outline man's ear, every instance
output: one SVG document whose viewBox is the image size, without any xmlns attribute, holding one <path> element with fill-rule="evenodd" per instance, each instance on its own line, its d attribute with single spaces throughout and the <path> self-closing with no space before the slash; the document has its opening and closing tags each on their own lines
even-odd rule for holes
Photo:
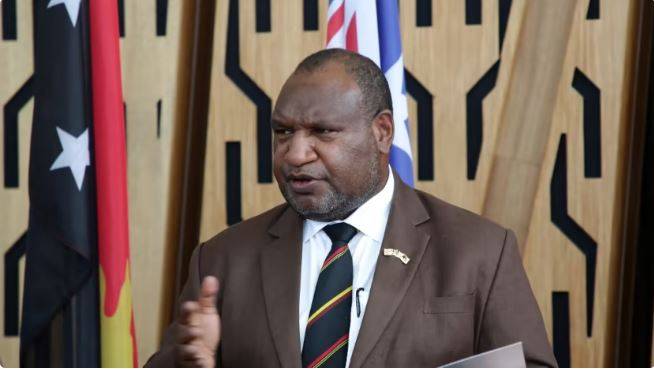
<svg viewBox="0 0 654 369">
<path fill-rule="evenodd" d="M 373 133 L 379 151 L 385 154 L 389 154 L 393 138 L 394 129 L 393 122 L 393 116 L 390 110 L 386 109 L 377 114 L 373 119 L 372 126 Z"/>
</svg>

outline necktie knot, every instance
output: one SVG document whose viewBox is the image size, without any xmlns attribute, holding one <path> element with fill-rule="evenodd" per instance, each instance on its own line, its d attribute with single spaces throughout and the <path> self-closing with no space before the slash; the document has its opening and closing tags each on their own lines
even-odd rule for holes
<svg viewBox="0 0 654 369">
<path fill-rule="evenodd" d="M 347 244 L 355 236 L 357 232 L 356 228 L 346 223 L 342 222 L 340 223 L 332 224 L 324 227 L 323 229 L 328 236 L 334 244 L 341 243 Z"/>
</svg>

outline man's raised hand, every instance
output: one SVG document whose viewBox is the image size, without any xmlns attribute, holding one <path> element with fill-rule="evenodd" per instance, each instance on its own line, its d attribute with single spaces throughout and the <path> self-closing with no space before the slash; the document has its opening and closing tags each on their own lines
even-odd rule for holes
<svg viewBox="0 0 654 369">
<path fill-rule="evenodd" d="M 216 307 L 216 298 L 219 287 L 219 282 L 215 277 L 207 276 L 202 280 L 200 295 L 197 301 L 187 301 L 182 304 L 178 318 L 177 340 L 175 350 L 175 361 L 177 366 L 194 367 L 215 367 L 215 355 L 220 339 L 221 320 Z"/>
</svg>

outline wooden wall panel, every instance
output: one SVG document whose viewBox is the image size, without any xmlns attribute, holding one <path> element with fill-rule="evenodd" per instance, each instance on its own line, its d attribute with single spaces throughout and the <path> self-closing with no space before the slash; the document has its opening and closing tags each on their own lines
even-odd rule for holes
<svg viewBox="0 0 654 369">
<path fill-rule="evenodd" d="M 598 19 L 588 19 L 588 9 L 592 2 L 582 1 L 577 4 L 574 13 L 574 21 L 556 101 L 552 127 L 541 172 L 524 255 L 526 266 L 548 327 L 561 333 L 561 339 L 569 335 L 570 346 L 558 345 L 560 350 L 571 350 L 570 361 L 560 365 L 587 366 L 604 366 L 612 363 L 618 278 L 617 270 L 620 252 L 619 245 L 621 196 L 619 192 L 625 168 L 625 135 L 628 129 L 628 66 L 632 9 L 635 2 L 602 1 Z M 569 296 L 569 305 L 561 310 L 554 301 L 564 294 Z M 570 312 L 568 317 L 559 316 L 564 311 Z M 569 327 L 561 322 L 569 321 Z"/>
<path fill-rule="evenodd" d="M 528 274 L 562 365 L 602 366 L 612 364 L 618 268 L 621 198 L 625 152 L 624 132 L 628 124 L 625 113 L 630 100 L 628 92 L 631 20 L 634 1 L 578 0 L 406 1 L 400 1 L 403 45 L 406 70 L 416 187 L 490 218 L 516 231 Z M 302 1 L 272 2 L 269 14 L 259 0 L 218 1 L 216 21 L 200 239 L 204 241 L 231 224 L 259 213 L 284 200 L 261 169 L 270 165 L 260 153 L 270 151 L 270 136 L 256 136 L 264 129 L 280 86 L 300 59 L 324 46 L 325 2 L 320 1 L 318 31 L 303 30 Z M 592 315 L 592 332 L 586 326 Z M 594 307 L 587 311 L 587 301 Z"/>
<path fill-rule="evenodd" d="M 501 107 L 501 85 L 507 76 L 501 75 L 500 60 L 499 9 L 497 1 L 480 2 L 477 9 L 463 1 L 434 1 L 432 7 L 432 27 L 418 27 L 416 13 L 421 11 L 415 1 L 401 2 L 401 22 L 405 67 L 414 77 L 433 97 L 433 118 L 420 120 L 417 115 L 410 116 L 415 175 L 418 180 L 416 187 L 440 197 L 446 198 L 454 204 L 479 212 L 483 206 L 485 187 L 491 163 L 487 154 L 493 152 L 497 127 L 489 118 Z M 418 136 L 421 125 L 433 124 L 433 158 L 418 155 Z M 417 170 L 420 165 L 429 165 L 433 166 L 434 177 L 427 181 Z M 467 138 L 480 137 L 479 151 L 467 144 Z M 471 118 L 468 126 L 467 109 L 474 109 L 482 119 Z M 465 13 L 481 13 L 480 22 L 472 22 Z M 504 39 L 513 39 L 514 32 Z"/>
<path fill-rule="evenodd" d="M 515 51 L 508 48 L 501 59 L 513 62 L 506 63 L 500 68 L 511 76 L 505 88 L 505 99 L 494 117 L 493 125 L 499 126 L 497 148 L 492 154 L 492 172 L 487 185 L 482 214 L 514 230 L 520 243 L 523 247 L 533 206 L 533 199 L 537 186 L 537 180 L 542 164 L 549 132 L 551 128 L 554 105 L 573 19 L 572 15 L 577 1 L 564 1 L 554 2 L 515 2 L 508 25 L 520 24 L 517 39 L 520 43 Z M 519 12 L 518 4 L 524 4 L 523 11 Z M 511 50 L 513 58 L 509 59 Z"/>
<path fill-rule="evenodd" d="M 169 174 L 172 163 L 173 129 L 177 105 L 178 51 L 180 47 L 180 29 L 182 0 L 155 1 L 123 0 L 120 11 L 121 25 L 121 51 L 127 135 L 129 204 L 132 281 L 135 321 L 139 355 L 141 364 L 159 345 L 162 307 L 160 303 L 163 285 L 165 239 L 169 210 Z M 16 18 L 3 15 L 2 20 L 10 19 L 16 23 L 16 39 L 0 38 L 0 104 L 7 112 L 7 105 L 13 104 L 19 109 L 17 140 L 10 133 L 7 139 L 8 115 L 0 116 L 0 151 L 4 152 L 5 142 L 18 143 L 18 156 L 12 155 L 0 160 L 0 172 L 6 180 L 7 166 L 18 162 L 18 185 L 0 185 L 0 209 L 2 213 L 0 224 L 0 247 L 5 255 L 26 229 L 28 216 L 27 180 L 30 134 L 33 107 L 29 85 L 25 85 L 33 70 L 32 21 L 32 1 L 8 0 L 17 6 Z M 18 366 L 18 338 L 7 334 L 6 328 L 8 308 L 4 305 L 5 319 L 0 319 L 0 328 L 5 330 L 0 342 L 0 359 L 5 365 Z M 8 266 L 6 262 L 0 268 L 0 283 L 4 282 L 4 272 Z M 22 287 L 22 268 L 16 274 Z M 0 294 L 0 304 L 4 304 L 5 294 Z M 3 291 L 7 292 L 7 286 L 3 284 Z"/>
<path fill-rule="evenodd" d="M 33 50 L 32 39 L 33 31 L 31 1 L 15 1 L 15 13 L 5 13 L 2 18 L 5 24 L 14 25 L 0 30 L 0 98 L 0 106 L 2 110 L 0 117 L 0 175 L 0 211 L 2 215 L 0 223 L 0 248 L 4 257 L 0 267 L 0 284 L 4 293 L 0 293 L 0 306 L 4 312 L 3 319 L 0 319 L 0 360 L 4 365 L 18 366 L 18 335 L 19 321 L 22 304 L 22 277 L 24 269 L 24 262 L 21 239 L 27 227 L 28 215 L 28 194 L 27 189 L 30 139 L 32 123 L 33 99 L 30 79 L 33 72 Z M 6 278 L 14 278 L 14 283 Z"/>
<path fill-rule="evenodd" d="M 130 233 L 133 297 L 136 330 L 140 363 L 143 364 L 159 345 L 161 314 L 167 312 L 160 303 L 164 288 L 173 288 L 163 285 L 165 269 L 164 260 L 168 219 L 172 157 L 177 100 L 178 65 L 180 42 L 182 0 L 159 1 L 124 0 L 124 36 L 121 42 L 124 99 L 126 108 Z"/>
</svg>

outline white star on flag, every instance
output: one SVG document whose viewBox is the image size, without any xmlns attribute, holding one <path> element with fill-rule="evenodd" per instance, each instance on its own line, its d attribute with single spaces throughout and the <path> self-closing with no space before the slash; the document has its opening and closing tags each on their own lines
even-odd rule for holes
<svg viewBox="0 0 654 369">
<path fill-rule="evenodd" d="M 51 166 L 50 171 L 62 168 L 68 167 L 71 171 L 77 186 L 80 191 L 83 183 L 86 167 L 90 165 L 90 156 L 88 146 L 88 127 L 78 138 L 72 135 L 60 128 L 56 127 L 59 139 L 63 150 L 59 155 Z"/>
<path fill-rule="evenodd" d="M 47 7 L 47 9 L 60 4 L 64 4 L 67 12 L 73 26 L 75 28 L 78 17 L 81 0 L 50 0 Z"/>
</svg>

